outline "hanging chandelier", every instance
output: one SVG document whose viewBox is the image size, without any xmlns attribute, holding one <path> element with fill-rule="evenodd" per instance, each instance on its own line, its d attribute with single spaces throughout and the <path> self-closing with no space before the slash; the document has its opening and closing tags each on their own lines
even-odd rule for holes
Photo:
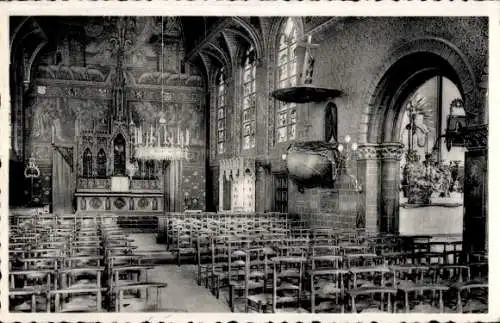
<svg viewBox="0 0 500 323">
<path fill-rule="evenodd" d="M 189 129 L 181 129 L 181 127 L 171 127 L 167 124 L 167 120 L 162 115 L 150 121 L 146 120 L 141 120 L 139 126 L 136 126 L 131 116 L 129 127 L 134 153 L 134 157 L 139 160 L 155 160 L 159 161 L 166 160 L 177 160 L 186 159 L 188 155 L 188 149 L 187 147 L 190 143 L 190 136 Z M 164 67 L 164 19 L 162 16 L 161 21 L 162 26 L 161 29 L 161 87 L 161 111 L 164 112 L 164 85 L 163 81 Z"/>
</svg>

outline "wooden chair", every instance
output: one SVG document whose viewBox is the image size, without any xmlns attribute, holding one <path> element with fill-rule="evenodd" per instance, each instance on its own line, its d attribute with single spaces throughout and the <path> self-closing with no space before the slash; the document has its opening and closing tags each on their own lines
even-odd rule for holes
<svg viewBox="0 0 500 323">
<path fill-rule="evenodd" d="M 296 308 L 300 307 L 302 292 L 302 283 L 305 265 L 307 258 L 302 256 L 289 255 L 287 256 L 282 256 L 273 258 L 273 287 L 272 310 L 275 314 L 278 306 L 289 304 L 293 304 Z"/>
<path fill-rule="evenodd" d="M 115 307 L 115 312 L 140 312 L 159 311 L 161 300 L 161 289 L 166 288 L 167 284 L 166 283 L 150 282 L 142 282 L 144 283 L 129 284 L 118 286 L 115 289 L 117 295 Z M 155 298 L 150 297 L 151 293 L 151 289 L 155 291 Z M 133 292 L 146 291 L 146 293 L 133 293 Z M 150 303 L 152 298 L 153 300 L 153 304 Z M 132 292 L 127 294 L 125 292 Z"/>
<path fill-rule="evenodd" d="M 245 312 L 249 312 L 251 308 L 259 312 L 265 312 L 272 303 L 272 294 L 269 288 L 269 278 L 272 278 L 273 269 L 270 258 L 272 254 L 264 247 L 260 248 L 246 249 L 245 274 L 244 292 L 245 308 Z"/>
<path fill-rule="evenodd" d="M 323 266 L 319 270 L 317 267 L 307 272 L 310 280 L 310 287 L 311 313 L 321 312 L 340 311 L 342 314 L 344 311 L 344 298 L 345 288 L 344 283 L 346 275 L 348 274 L 348 270 L 339 269 L 337 264 L 333 261 L 331 268 L 327 268 Z"/>
<path fill-rule="evenodd" d="M 103 287 L 92 287 L 90 288 L 77 288 L 67 289 L 51 290 L 49 293 L 51 301 L 54 298 L 54 312 L 98 312 L 102 311 L 102 295 L 107 289 Z M 50 307 L 48 307 L 48 311 L 50 311 Z"/>
<path fill-rule="evenodd" d="M 456 291 L 456 296 L 457 302 L 456 308 L 458 313 L 488 313 L 488 284 L 480 281 L 469 281 L 462 284 L 457 285 L 453 286 Z"/>
</svg>

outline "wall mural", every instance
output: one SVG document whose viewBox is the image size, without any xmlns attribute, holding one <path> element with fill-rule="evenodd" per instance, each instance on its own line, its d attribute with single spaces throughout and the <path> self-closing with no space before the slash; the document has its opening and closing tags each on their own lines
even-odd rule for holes
<svg viewBox="0 0 500 323">
<path fill-rule="evenodd" d="M 112 132 L 112 88 L 115 77 L 118 51 L 123 59 L 123 74 L 125 81 L 125 109 L 128 109 L 127 118 L 131 115 L 136 124 L 141 120 L 157 120 L 163 116 L 170 127 L 178 127 L 190 132 L 190 145 L 195 146 L 190 151 L 182 176 L 197 184 L 186 186 L 191 208 L 204 208 L 205 200 L 204 192 L 205 172 L 203 164 L 205 139 L 205 114 L 203 110 L 203 80 L 192 67 L 183 69 L 184 47 L 180 19 L 172 17 L 163 17 L 163 56 L 161 47 L 162 23 L 161 17 L 94 17 L 83 25 L 84 38 L 72 38 L 66 35 L 57 41 L 54 51 L 42 53 L 35 70 L 34 90 L 24 102 L 26 114 L 27 158 L 33 155 L 41 167 L 42 176 L 51 178 L 53 148 L 49 145 L 54 131 L 57 142 L 76 146 L 75 156 L 81 156 L 76 139 L 84 133 L 94 133 L 95 144 L 81 146 L 98 147 L 92 153 L 95 160 L 100 148 L 104 148 L 107 155 L 111 154 L 106 144 L 98 142 Z M 50 203 L 51 180 L 41 183 L 43 192 L 48 192 L 43 203 Z M 161 87 L 165 87 L 163 108 L 160 101 Z M 81 160 L 75 169 L 81 174 Z M 112 169 L 109 157 L 106 170 Z"/>
<path fill-rule="evenodd" d="M 110 101 L 85 100 L 79 99 L 69 99 L 69 107 L 74 116 L 74 120 L 77 120 L 77 126 L 79 131 L 89 131 L 93 132 L 95 130 L 104 132 L 108 130 L 108 122 L 110 107 Z"/>
<path fill-rule="evenodd" d="M 129 102 L 129 109 L 132 113 L 135 123 L 139 126 L 140 120 L 153 121 L 163 117 L 166 121 L 167 128 L 174 128 L 178 127 L 184 130 L 189 130 L 190 136 L 190 145 L 205 145 L 205 135 L 203 129 L 205 128 L 204 121 L 204 114 L 199 104 L 179 103 L 169 103 L 162 106 L 160 102 L 138 101 Z"/>
<path fill-rule="evenodd" d="M 107 17 L 103 19 L 96 19 L 85 26 L 85 32 L 88 39 L 88 44 L 86 48 L 86 56 L 88 65 L 109 66 L 114 66 L 116 63 L 115 43 L 117 38 L 121 37 L 120 33 L 125 32 L 128 41 L 128 45 L 125 51 L 125 66 L 130 66 L 156 70 L 157 64 L 157 59 L 160 53 L 159 41 L 162 33 L 161 18 L 155 17 Z M 165 55 L 167 66 L 172 70 L 179 71 L 175 67 L 179 65 L 180 60 L 183 56 L 183 50 L 181 44 L 181 26 L 178 18 L 170 17 L 165 17 L 163 31 L 165 35 L 169 37 L 170 41 L 165 44 L 164 52 L 175 55 Z"/>
</svg>

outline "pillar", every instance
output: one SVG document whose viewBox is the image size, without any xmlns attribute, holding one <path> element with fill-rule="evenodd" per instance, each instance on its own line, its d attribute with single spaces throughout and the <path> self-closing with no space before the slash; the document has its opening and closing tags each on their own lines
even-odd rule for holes
<svg viewBox="0 0 500 323">
<path fill-rule="evenodd" d="M 271 179 L 270 166 L 259 162 L 256 162 L 256 169 L 255 202 L 255 211 L 261 213 L 272 210 L 272 197 L 273 195 L 271 191 L 272 187 Z"/>
<path fill-rule="evenodd" d="M 380 183 L 381 187 L 380 216 L 380 224 L 379 228 L 380 232 L 393 234 L 399 232 L 399 197 L 400 175 L 400 162 L 404 146 L 400 143 L 384 143 L 379 146 L 379 153 L 381 160 L 381 172 Z"/>
<path fill-rule="evenodd" d="M 379 169 L 380 161 L 377 155 L 377 145 L 370 144 L 366 144 L 360 146 L 357 152 L 358 179 L 362 187 L 362 191 L 360 200 L 361 206 L 360 205 L 361 218 L 360 223 L 364 223 L 365 231 L 371 233 L 377 233 L 379 224 L 378 221 L 378 217 L 380 206 L 379 204 L 380 200 Z"/>
<path fill-rule="evenodd" d="M 373 233 L 394 233 L 398 232 L 399 224 L 398 220 L 399 216 L 399 175 L 400 161 L 403 151 L 403 145 L 400 143 L 384 143 L 382 144 L 364 144 L 360 146 L 357 152 L 357 160 L 359 181 L 362 185 L 361 202 L 360 210 L 366 232 Z"/>
<path fill-rule="evenodd" d="M 224 183 L 225 171 L 221 170 L 219 170 L 219 207 L 218 211 L 220 212 L 223 211 L 224 203 L 223 204 L 224 187 Z"/>
<path fill-rule="evenodd" d="M 485 252 L 488 248 L 487 242 L 488 238 L 487 218 L 488 214 L 488 132 L 488 125 L 466 127 L 463 131 L 463 136 L 465 140 L 467 151 L 465 154 L 464 173 L 464 209 L 463 232 L 463 251 L 467 254 L 478 252 Z"/>
</svg>

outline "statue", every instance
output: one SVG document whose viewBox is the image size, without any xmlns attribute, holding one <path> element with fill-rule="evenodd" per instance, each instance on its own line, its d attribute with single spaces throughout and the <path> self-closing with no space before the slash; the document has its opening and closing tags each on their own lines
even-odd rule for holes
<svg viewBox="0 0 500 323">
<path fill-rule="evenodd" d="M 312 36 L 308 34 L 307 43 L 298 43 L 297 53 L 300 58 L 303 51 L 303 63 L 301 77 L 301 84 L 312 84 L 313 79 L 315 59 L 313 55 L 311 50 L 320 46 L 316 44 L 312 44 Z"/>
</svg>

